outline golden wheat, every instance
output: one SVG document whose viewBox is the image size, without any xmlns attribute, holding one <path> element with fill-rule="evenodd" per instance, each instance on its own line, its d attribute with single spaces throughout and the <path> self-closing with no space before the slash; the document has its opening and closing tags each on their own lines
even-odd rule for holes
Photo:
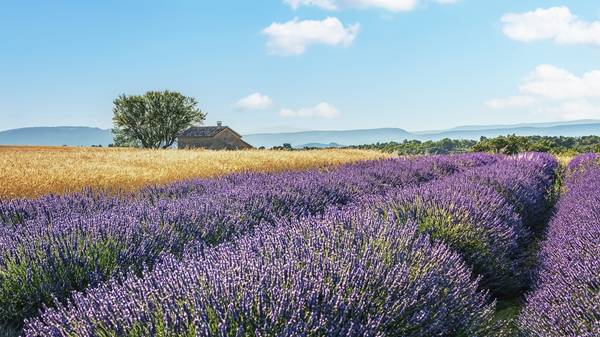
<svg viewBox="0 0 600 337">
<path fill-rule="evenodd" d="M 105 148 L 35 147 L 0 147 L 0 199 L 30 198 L 52 193 L 60 194 L 80 191 L 87 188 L 111 192 L 124 191 L 131 191 L 150 184 L 162 184 L 185 179 L 211 177 L 237 172 L 299 170 L 334 165 L 362 160 L 381 158 L 387 156 L 379 152 L 363 150 L 272 151 L 268 150 L 224 151 L 189 150 L 152 150 Z"/>
</svg>

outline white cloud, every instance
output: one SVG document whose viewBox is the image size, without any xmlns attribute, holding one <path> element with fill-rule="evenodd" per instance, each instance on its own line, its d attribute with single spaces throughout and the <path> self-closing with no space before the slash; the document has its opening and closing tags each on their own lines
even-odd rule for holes
<svg viewBox="0 0 600 337">
<path fill-rule="evenodd" d="M 333 119 L 338 118 L 341 114 L 339 110 L 333 106 L 327 103 L 323 102 L 312 108 L 304 108 L 297 110 L 286 109 L 282 109 L 279 114 L 284 117 L 317 117 L 322 118 Z"/>
<path fill-rule="evenodd" d="M 588 98 L 600 97 L 600 70 L 594 70 L 578 76 L 564 69 L 551 65 L 545 64 L 538 66 L 527 76 L 522 80 L 519 86 L 519 95 L 506 98 L 496 99 L 488 101 L 486 105 L 495 108 L 504 108 L 530 106 L 541 100 L 562 100 Z"/>
<path fill-rule="evenodd" d="M 519 88 L 521 93 L 540 96 L 544 98 L 561 100 L 562 99 L 573 99 L 589 97 L 596 97 L 600 96 L 600 70 L 595 70 L 584 74 L 580 77 L 564 69 L 551 65 L 540 65 L 523 80 Z"/>
<path fill-rule="evenodd" d="M 241 99 L 233 105 L 237 110 L 263 110 L 271 107 L 273 102 L 269 96 L 259 93 L 255 93 Z"/>
<path fill-rule="evenodd" d="M 328 17 L 322 21 L 314 20 L 300 20 L 296 17 L 294 20 L 284 23 L 273 23 L 262 31 L 268 38 L 267 45 L 271 53 L 283 55 L 296 55 L 303 54 L 309 45 L 318 44 L 323 44 L 333 46 L 350 46 L 356 37 L 360 29 L 360 24 L 349 25 L 345 27 L 341 21 L 334 17 Z"/>
<path fill-rule="evenodd" d="M 407 11 L 413 10 L 417 4 L 417 0 L 342 0 L 339 2 L 342 2 L 344 7 L 365 8 L 378 8 L 383 9 L 394 12 Z"/>
<path fill-rule="evenodd" d="M 579 18 L 571 12 L 569 8 L 565 6 L 540 9 L 524 13 L 512 13 L 506 14 L 501 18 L 504 33 L 512 39 L 525 42 L 541 40 L 551 40 L 560 44 L 577 44 L 600 45 L 600 21 L 589 22 Z"/>
<path fill-rule="evenodd" d="M 600 118 L 600 106 L 599 102 L 595 102 L 586 99 L 567 101 L 556 107 L 552 106 L 541 109 L 543 114 L 550 115 L 555 118 L 566 120 L 595 119 Z"/>
<path fill-rule="evenodd" d="M 424 0 L 284 0 L 282 1 L 289 5 L 294 9 L 297 9 L 302 6 L 309 6 L 316 7 L 328 10 L 334 10 L 346 8 L 357 8 L 361 9 L 372 8 L 378 8 L 394 12 L 409 11 L 415 9 L 419 2 Z M 425 0 L 427 2 L 434 2 L 445 5 L 459 2 L 461 0 Z"/>
<path fill-rule="evenodd" d="M 485 105 L 494 109 L 508 109 L 536 107 L 538 112 L 560 118 L 567 119 L 596 118 L 600 117 L 600 70 L 594 70 L 583 74 L 579 76 L 559 67 L 547 64 L 538 66 L 520 82 L 518 95 L 504 98 L 498 98 L 487 101 Z"/>
<path fill-rule="evenodd" d="M 298 9 L 301 6 L 310 6 L 322 8 L 322 9 L 333 10 L 337 9 L 337 4 L 336 6 L 335 0 L 284 0 L 284 4 L 285 3 L 289 5 L 294 9 Z"/>
</svg>

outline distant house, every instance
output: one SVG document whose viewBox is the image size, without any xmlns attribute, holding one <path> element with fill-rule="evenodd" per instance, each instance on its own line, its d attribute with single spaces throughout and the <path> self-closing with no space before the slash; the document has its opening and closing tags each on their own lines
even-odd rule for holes
<svg viewBox="0 0 600 337">
<path fill-rule="evenodd" d="M 227 126 L 223 126 L 221 122 L 217 122 L 217 126 L 209 126 L 191 127 L 183 132 L 178 137 L 178 148 L 182 149 L 201 148 L 215 150 L 227 150 L 250 149 L 254 147 L 242 140 L 242 136 Z"/>
</svg>

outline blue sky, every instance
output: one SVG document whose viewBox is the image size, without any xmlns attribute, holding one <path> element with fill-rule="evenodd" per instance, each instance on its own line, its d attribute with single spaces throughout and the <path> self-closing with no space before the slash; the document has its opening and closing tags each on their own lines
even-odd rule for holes
<svg viewBox="0 0 600 337">
<path fill-rule="evenodd" d="M 140 94 L 150 90 L 173 89 L 198 99 L 201 109 L 208 113 L 207 124 L 220 120 L 242 132 L 303 129 L 345 129 L 383 127 L 398 127 L 410 130 L 442 129 L 459 125 L 534 122 L 600 117 L 600 5 L 597 1 L 447 0 L 367 0 L 151 1 L 115 0 L 93 1 L 13 1 L 3 2 L 0 23 L 0 130 L 31 126 L 80 125 L 111 128 L 112 102 L 119 94 Z"/>
</svg>

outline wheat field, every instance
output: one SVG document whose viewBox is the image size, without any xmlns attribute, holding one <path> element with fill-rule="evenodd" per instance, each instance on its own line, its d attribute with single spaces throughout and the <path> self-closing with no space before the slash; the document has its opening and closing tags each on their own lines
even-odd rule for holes
<svg viewBox="0 0 600 337">
<path fill-rule="evenodd" d="M 0 147 L 0 199 L 31 198 L 49 194 L 61 194 L 80 191 L 87 188 L 113 193 L 121 191 L 132 191 L 151 184 L 162 184 L 185 179 L 212 177 L 236 172 L 257 171 L 271 172 L 275 171 L 294 170 L 322 167 L 357 161 L 382 158 L 388 156 L 379 152 L 363 150 L 339 150 L 283 151 L 261 150 L 227 151 L 185 150 L 152 150 L 108 148 L 42 147 Z"/>
</svg>

